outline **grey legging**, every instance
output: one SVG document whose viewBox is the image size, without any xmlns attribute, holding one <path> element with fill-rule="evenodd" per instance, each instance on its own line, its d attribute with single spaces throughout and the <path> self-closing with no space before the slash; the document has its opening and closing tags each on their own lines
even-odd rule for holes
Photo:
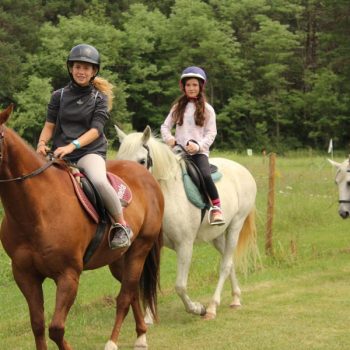
<svg viewBox="0 0 350 350">
<path fill-rule="evenodd" d="M 79 159 L 77 163 L 78 166 L 84 169 L 87 175 L 99 192 L 109 213 L 115 221 L 119 218 L 122 212 L 121 204 L 116 192 L 110 184 L 107 178 L 106 171 L 106 163 L 102 156 L 95 154 L 88 154 Z"/>
</svg>

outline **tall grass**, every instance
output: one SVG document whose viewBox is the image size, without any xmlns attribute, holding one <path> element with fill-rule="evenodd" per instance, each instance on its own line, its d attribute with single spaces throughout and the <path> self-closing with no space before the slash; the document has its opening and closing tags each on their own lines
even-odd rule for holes
<svg viewBox="0 0 350 350">
<path fill-rule="evenodd" d="M 301 349 L 350 349 L 350 337 L 348 329 L 350 303 L 349 298 L 350 249 L 349 228 L 350 222 L 341 220 L 337 214 L 337 190 L 334 184 L 334 171 L 324 156 L 309 154 L 287 154 L 283 157 L 277 156 L 276 165 L 275 214 L 273 224 L 273 256 L 266 256 L 264 251 L 268 187 L 268 158 L 257 156 L 250 157 L 231 153 L 214 154 L 238 161 L 247 167 L 256 179 L 258 187 L 257 208 L 257 219 L 260 251 L 262 258 L 261 268 L 247 276 L 239 275 L 242 292 L 243 308 L 235 311 L 227 307 L 231 300 L 229 282 L 225 286 L 217 317 L 214 321 L 204 321 L 185 312 L 181 301 L 176 295 L 173 287 L 176 273 L 175 253 L 165 247 L 162 254 L 161 279 L 162 290 L 159 296 L 160 323 L 149 328 L 147 335 L 150 349 L 206 349 L 210 350 Z M 107 267 L 94 271 L 84 272 L 81 279 L 78 296 L 67 321 L 67 337 L 75 349 L 93 350 L 102 349 L 111 331 L 115 313 L 114 302 L 119 286 L 110 275 Z M 0 308 L 2 316 L 0 320 L 0 349 L 28 350 L 35 348 L 29 323 L 26 303 L 12 280 L 8 258 L 0 248 Z M 219 257 L 208 243 L 195 246 L 188 288 L 192 298 L 207 304 L 214 290 L 218 277 Z M 133 319 L 130 313 L 123 327 L 120 340 L 120 349 L 131 349 L 135 336 Z M 53 312 L 55 285 L 50 281 L 45 282 L 46 312 L 48 322 Z M 49 341 L 49 349 L 55 349 L 53 342 Z"/>
</svg>

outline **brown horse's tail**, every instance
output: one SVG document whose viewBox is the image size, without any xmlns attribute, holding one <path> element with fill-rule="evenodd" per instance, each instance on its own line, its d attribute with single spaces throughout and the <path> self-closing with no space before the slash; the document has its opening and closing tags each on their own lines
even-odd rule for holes
<svg viewBox="0 0 350 350">
<path fill-rule="evenodd" d="M 148 306 L 152 314 L 154 320 L 158 322 L 157 301 L 157 289 L 160 289 L 160 282 L 159 280 L 161 249 L 163 245 L 163 236 L 162 231 L 158 234 L 158 238 L 155 242 L 147 257 L 146 258 L 140 281 L 140 291 L 141 299 L 143 303 L 144 309 Z"/>
<path fill-rule="evenodd" d="M 260 261 L 260 256 L 258 247 L 257 242 L 257 232 L 255 218 L 256 210 L 254 207 L 253 209 L 246 218 L 240 232 L 238 241 L 235 253 L 235 263 L 238 268 L 246 275 L 249 270 L 256 270 L 257 266 Z"/>
</svg>

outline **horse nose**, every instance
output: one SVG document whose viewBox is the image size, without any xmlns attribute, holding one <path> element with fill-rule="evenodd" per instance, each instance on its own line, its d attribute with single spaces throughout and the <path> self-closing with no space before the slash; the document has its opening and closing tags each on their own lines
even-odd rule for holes
<svg viewBox="0 0 350 350">
<path fill-rule="evenodd" d="M 348 218 L 349 216 L 349 211 L 339 211 L 339 215 L 344 219 Z"/>
</svg>

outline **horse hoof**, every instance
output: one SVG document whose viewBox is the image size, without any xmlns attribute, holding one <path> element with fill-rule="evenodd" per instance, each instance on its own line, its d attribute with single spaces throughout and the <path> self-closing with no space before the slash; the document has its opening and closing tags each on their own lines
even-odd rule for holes
<svg viewBox="0 0 350 350">
<path fill-rule="evenodd" d="M 205 306 L 202 306 L 200 314 L 201 317 L 202 315 L 202 317 L 206 315 L 207 312 Z"/>
<path fill-rule="evenodd" d="M 113 341 L 109 340 L 106 344 L 104 350 L 118 350 L 118 347 Z"/>
<path fill-rule="evenodd" d="M 209 312 L 207 312 L 203 317 L 202 315 L 202 319 L 205 320 L 212 320 L 216 318 L 216 314 Z"/>
<path fill-rule="evenodd" d="M 235 309 L 240 309 L 241 308 L 241 304 L 232 304 L 234 303 L 230 304 L 230 308 Z"/>
<path fill-rule="evenodd" d="M 146 335 L 144 334 L 137 338 L 137 339 L 134 345 L 134 350 L 144 350 L 148 349 L 148 343 L 147 345 Z"/>
<path fill-rule="evenodd" d="M 153 318 L 147 315 L 144 317 L 144 323 L 145 321 L 146 325 L 150 326 L 154 324 L 153 319 Z"/>
</svg>

